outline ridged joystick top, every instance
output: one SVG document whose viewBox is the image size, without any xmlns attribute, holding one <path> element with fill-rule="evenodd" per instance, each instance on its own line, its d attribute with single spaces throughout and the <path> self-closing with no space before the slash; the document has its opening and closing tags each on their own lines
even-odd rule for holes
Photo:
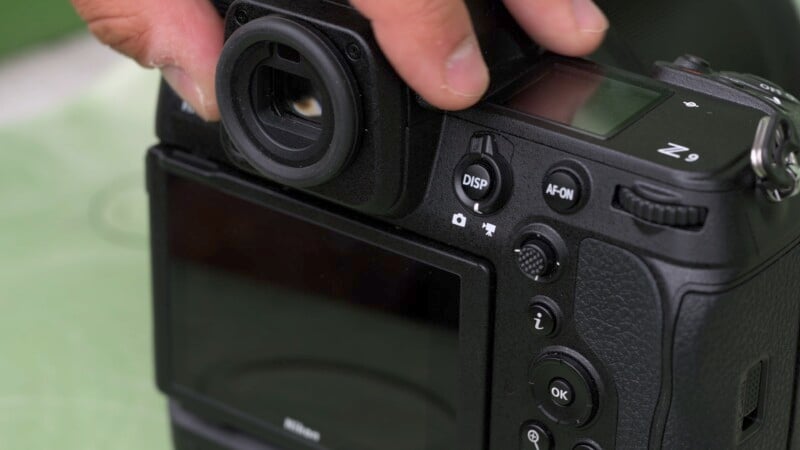
<svg viewBox="0 0 800 450">
<path fill-rule="evenodd" d="M 517 251 L 517 261 L 521 271 L 530 277 L 536 280 L 547 276 L 553 272 L 557 264 L 557 258 L 556 253 L 550 244 L 541 239 L 532 239 L 524 243 Z"/>
</svg>

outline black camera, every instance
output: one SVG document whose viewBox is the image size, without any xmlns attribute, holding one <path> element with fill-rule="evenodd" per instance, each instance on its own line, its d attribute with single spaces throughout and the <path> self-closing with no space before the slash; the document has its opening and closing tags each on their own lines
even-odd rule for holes
<svg viewBox="0 0 800 450">
<path fill-rule="evenodd" d="M 168 395 L 176 449 L 466 450 L 755 449 L 800 448 L 800 393 L 798 385 L 800 322 L 800 102 L 774 82 L 738 71 L 762 68 L 761 75 L 785 72 L 738 59 L 731 72 L 717 71 L 696 55 L 654 65 L 653 77 L 636 73 L 636 66 L 664 55 L 664 48 L 644 56 L 624 34 L 615 36 L 593 62 L 544 54 L 524 36 L 497 1 L 468 1 L 493 77 L 489 96 L 477 108 L 447 114 L 430 107 L 405 86 L 380 54 L 367 21 L 343 1 L 241 0 L 216 3 L 226 18 L 226 44 L 217 74 L 222 125 L 204 124 L 167 86 L 162 87 L 158 116 L 159 143 L 148 155 L 158 385 Z M 691 49 L 692 30 L 668 49 Z"/>
</svg>

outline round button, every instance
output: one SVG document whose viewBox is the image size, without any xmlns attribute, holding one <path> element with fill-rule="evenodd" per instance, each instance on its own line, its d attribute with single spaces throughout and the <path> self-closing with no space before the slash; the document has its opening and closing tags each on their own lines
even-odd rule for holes
<svg viewBox="0 0 800 450">
<path fill-rule="evenodd" d="M 674 64 L 681 68 L 689 71 L 698 73 L 707 74 L 711 72 L 711 66 L 709 62 L 697 56 L 687 54 L 677 59 Z"/>
<path fill-rule="evenodd" d="M 511 169 L 498 150 L 503 147 L 510 150 L 511 144 L 502 139 L 487 133 L 478 133 L 471 138 L 467 153 L 456 166 L 453 175 L 453 185 L 457 199 L 475 215 L 487 215 L 492 214 L 502 207 L 510 196 L 513 185 L 513 177 Z"/>
<path fill-rule="evenodd" d="M 536 302 L 531 306 L 530 313 L 530 324 L 532 333 L 538 337 L 547 337 L 552 335 L 555 331 L 557 327 L 557 319 L 555 314 L 549 306 L 541 302 Z"/>
<path fill-rule="evenodd" d="M 529 424 L 524 426 L 521 433 L 521 441 L 520 450 L 550 450 L 554 448 L 554 442 L 550 433 L 544 426 L 537 424 Z"/>
<path fill-rule="evenodd" d="M 542 186 L 542 190 L 544 198 L 549 207 L 555 211 L 561 213 L 573 212 L 581 203 L 583 192 L 583 188 L 578 177 L 566 169 L 556 169 L 547 175 Z"/>
<path fill-rule="evenodd" d="M 582 443 L 577 445 L 571 450 L 602 450 L 597 446 L 592 444 L 586 443 Z"/>
<path fill-rule="evenodd" d="M 566 354 L 560 353 L 552 353 L 539 358 L 531 367 L 529 380 L 534 398 L 540 411 L 548 418 L 559 424 L 580 427 L 585 425 L 591 421 L 597 409 L 599 396 L 597 386 L 588 369 L 576 359 Z"/>
<path fill-rule="evenodd" d="M 481 200 L 487 197 L 493 187 L 494 177 L 488 168 L 479 163 L 475 163 L 468 166 L 460 176 L 462 189 L 467 197 L 472 200 L 477 201 Z"/>
<path fill-rule="evenodd" d="M 550 381 L 549 390 L 550 400 L 557 405 L 565 407 L 570 405 L 573 400 L 574 392 L 572 386 L 565 380 L 557 378 Z"/>
</svg>

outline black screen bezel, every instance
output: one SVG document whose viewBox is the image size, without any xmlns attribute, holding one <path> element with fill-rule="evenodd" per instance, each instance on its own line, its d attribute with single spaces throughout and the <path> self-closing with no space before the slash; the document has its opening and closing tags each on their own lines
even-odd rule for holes
<svg viewBox="0 0 800 450">
<path fill-rule="evenodd" d="M 262 184 L 246 180 L 236 172 L 209 165 L 204 161 L 175 157 L 186 154 L 164 149 L 156 148 L 149 152 L 147 168 L 150 205 L 153 299 L 157 385 L 163 392 L 193 412 L 217 424 L 228 426 L 287 450 L 324 449 L 328 448 L 302 439 L 284 431 L 280 424 L 266 423 L 191 392 L 172 382 L 170 346 L 170 298 L 168 281 L 170 269 L 168 249 L 168 216 L 167 191 L 170 177 L 180 177 L 220 190 L 228 194 L 334 231 L 394 253 L 413 259 L 459 276 L 461 291 L 459 322 L 459 354 L 461 383 L 458 410 L 458 448 L 465 450 L 483 450 L 488 439 L 489 399 L 489 373 L 491 314 L 493 310 L 493 272 L 488 263 L 457 251 L 401 233 L 364 218 L 357 219 L 345 210 L 335 213 L 321 207 L 312 199 L 300 201 Z"/>
</svg>

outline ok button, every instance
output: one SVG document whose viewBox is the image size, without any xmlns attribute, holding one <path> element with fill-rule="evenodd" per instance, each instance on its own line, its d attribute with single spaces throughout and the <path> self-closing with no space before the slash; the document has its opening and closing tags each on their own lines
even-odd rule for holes
<svg viewBox="0 0 800 450">
<path fill-rule="evenodd" d="M 549 385 L 549 398 L 556 405 L 564 407 L 568 406 L 573 402 L 574 396 L 574 391 L 571 385 L 567 381 L 560 378 L 556 378 L 551 381 Z"/>
</svg>

